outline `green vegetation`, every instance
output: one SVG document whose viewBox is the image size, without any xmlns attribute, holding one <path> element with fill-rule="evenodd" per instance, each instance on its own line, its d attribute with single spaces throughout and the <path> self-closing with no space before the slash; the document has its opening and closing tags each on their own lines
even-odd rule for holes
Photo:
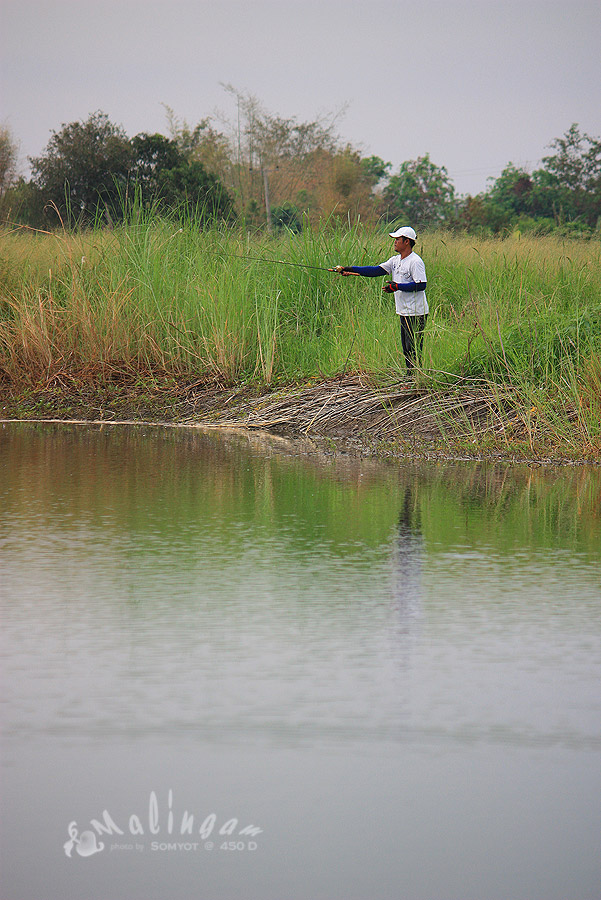
<svg viewBox="0 0 601 900">
<path fill-rule="evenodd" d="M 543 168 L 530 173 L 509 163 L 487 192 L 475 198 L 466 198 L 459 212 L 457 224 L 473 232 L 498 233 L 510 229 L 541 234 L 557 233 L 563 236 L 588 237 L 601 227 L 601 141 L 580 132 L 577 125 L 573 124 L 562 138 L 554 140 L 550 147 L 557 152 L 543 158 Z"/>
<path fill-rule="evenodd" d="M 389 178 L 383 191 L 382 204 L 387 220 L 392 221 L 416 222 L 418 227 L 434 227 L 453 222 L 458 204 L 453 186 L 445 168 L 434 165 L 427 154 L 415 160 L 407 161 L 402 164 L 398 173 Z"/>
<path fill-rule="evenodd" d="M 323 270 L 338 263 L 373 264 L 390 256 L 390 238 L 370 228 L 341 226 L 340 222 L 271 237 L 217 225 L 200 229 L 193 219 L 181 222 L 144 215 L 139 209 L 136 219 L 113 229 L 42 235 L 18 228 L 1 234 L 0 369 L 4 382 L 13 386 L 61 383 L 61 379 L 117 380 L 123 378 L 216 379 L 223 384 L 270 387 L 361 371 L 386 385 L 403 374 L 400 332 L 391 299 L 381 293 L 381 279 L 341 278 Z M 501 405 L 510 388 L 515 410 L 499 440 L 525 442 L 532 448 L 540 440 L 575 453 L 601 446 L 601 244 L 548 237 L 514 236 L 504 240 L 468 238 L 441 232 L 426 234 L 417 249 L 426 260 L 430 311 L 419 387 L 430 392 L 457 392 L 483 386 Z"/>
<path fill-rule="evenodd" d="M 509 163 L 496 179 L 490 178 L 488 189 L 476 196 L 458 196 L 446 169 L 431 160 L 429 154 L 403 162 L 395 174 L 391 164 L 376 156 L 363 157 L 359 150 L 343 142 L 335 130 L 335 116 L 301 122 L 269 113 L 255 98 L 227 86 L 237 105 L 236 122 L 221 122 L 219 131 L 209 117 L 192 126 L 178 120 L 167 107 L 169 136 L 141 133 L 131 139 L 102 112 L 91 114 L 86 121 L 66 124 L 53 134 L 41 156 L 30 158 L 32 178 L 15 180 L 16 145 L 7 129 L 0 129 L 0 220 L 48 229 L 114 224 L 130 219 L 133 209 L 238 223 L 251 230 L 299 232 L 306 221 L 316 228 L 324 221 L 362 221 L 375 227 L 379 222 L 410 223 L 419 230 L 437 228 L 486 236 L 520 232 L 585 238 L 598 234 L 601 221 L 601 140 L 585 134 L 576 123 L 550 144 L 551 153 L 542 159 L 542 167 L 532 172 Z"/>
<path fill-rule="evenodd" d="M 95 113 L 84 122 L 71 123 L 52 135 L 44 154 L 31 160 L 33 178 L 28 183 L 23 179 L 0 194 L 0 210 L 6 219 L 41 228 L 112 226 L 141 208 L 164 212 L 177 209 L 181 215 L 204 219 L 227 219 L 233 216 L 232 200 L 217 176 L 207 171 L 200 161 L 188 158 L 174 141 L 160 135 L 139 134 L 131 140 L 102 113 Z M 0 186 L 2 177 L 2 164 L 0 159 Z M 3 182 L 11 181 L 7 172 Z M 3 144 L 0 133 L 0 157 Z"/>
</svg>

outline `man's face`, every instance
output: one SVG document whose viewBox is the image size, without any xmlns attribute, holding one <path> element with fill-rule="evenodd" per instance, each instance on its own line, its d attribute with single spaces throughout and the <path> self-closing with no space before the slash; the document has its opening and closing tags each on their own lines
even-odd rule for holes
<svg viewBox="0 0 601 900">
<path fill-rule="evenodd" d="M 401 253 L 405 245 L 407 238 L 400 236 L 394 239 L 394 248 L 397 253 Z"/>
</svg>

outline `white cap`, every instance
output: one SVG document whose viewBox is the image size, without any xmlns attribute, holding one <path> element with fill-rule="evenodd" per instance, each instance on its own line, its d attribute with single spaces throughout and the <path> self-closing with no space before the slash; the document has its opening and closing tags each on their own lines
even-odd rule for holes
<svg viewBox="0 0 601 900">
<path fill-rule="evenodd" d="M 405 237 L 413 241 L 416 241 L 417 237 L 416 233 L 413 228 L 408 226 L 404 226 L 392 233 L 389 233 L 391 237 L 396 238 L 401 237 Z"/>
</svg>

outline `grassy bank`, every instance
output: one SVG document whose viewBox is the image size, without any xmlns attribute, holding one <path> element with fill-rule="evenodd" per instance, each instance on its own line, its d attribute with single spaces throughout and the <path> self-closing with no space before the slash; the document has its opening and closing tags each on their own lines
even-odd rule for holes
<svg viewBox="0 0 601 900">
<path fill-rule="evenodd" d="M 403 373 L 400 333 L 392 299 L 381 292 L 381 279 L 341 278 L 319 269 L 340 263 L 374 264 L 391 256 L 391 240 L 369 229 L 337 225 L 274 238 L 151 220 L 108 231 L 50 235 L 7 229 L 1 234 L 0 367 L 4 387 L 13 397 L 46 390 L 61 391 L 88 383 L 111 394 L 120 383 L 138 384 L 143 392 L 174 379 L 177 384 L 208 381 L 259 392 L 358 372 L 370 376 L 371 382 L 387 390 Z M 601 448 L 601 243 L 515 236 L 501 241 L 434 233 L 424 236 L 416 248 L 426 261 L 431 312 L 417 388 L 421 395 L 436 397 L 441 439 L 511 444 L 591 455 Z M 498 406 L 489 428 L 477 427 L 453 398 L 475 391 L 485 393 L 489 407 Z M 287 265 L 247 257 L 286 261 Z"/>
</svg>

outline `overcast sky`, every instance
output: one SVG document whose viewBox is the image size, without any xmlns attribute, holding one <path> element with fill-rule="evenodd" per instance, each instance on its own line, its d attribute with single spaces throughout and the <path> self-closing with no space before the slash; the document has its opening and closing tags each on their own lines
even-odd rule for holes
<svg viewBox="0 0 601 900">
<path fill-rule="evenodd" d="M 20 143 L 23 173 L 27 172 L 26 156 L 40 155 L 54 130 L 100 109 L 131 136 L 142 131 L 167 133 L 164 103 L 192 125 L 218 109 L 233 117 L 233 102 L 221 85 L 226 82 L 257 97 L 269 112 L 303 121 L 347 107 L 337 124 L 341 137 L 368 155 L 375 154 L 393 163 L 395 171 L 403 161 L 428 153 L 436 164 L 445 165 L 459 193 L 476 193 L 509 162 L 536 168 L 549 143 L 576 122 L 591 136 L 601 137 L 601 3 L 597 0 L 519 0 L 457 0 L 448 3 L 435 0 L 188 0 L 0 0 L 0 120 Z"/>
</svg>

